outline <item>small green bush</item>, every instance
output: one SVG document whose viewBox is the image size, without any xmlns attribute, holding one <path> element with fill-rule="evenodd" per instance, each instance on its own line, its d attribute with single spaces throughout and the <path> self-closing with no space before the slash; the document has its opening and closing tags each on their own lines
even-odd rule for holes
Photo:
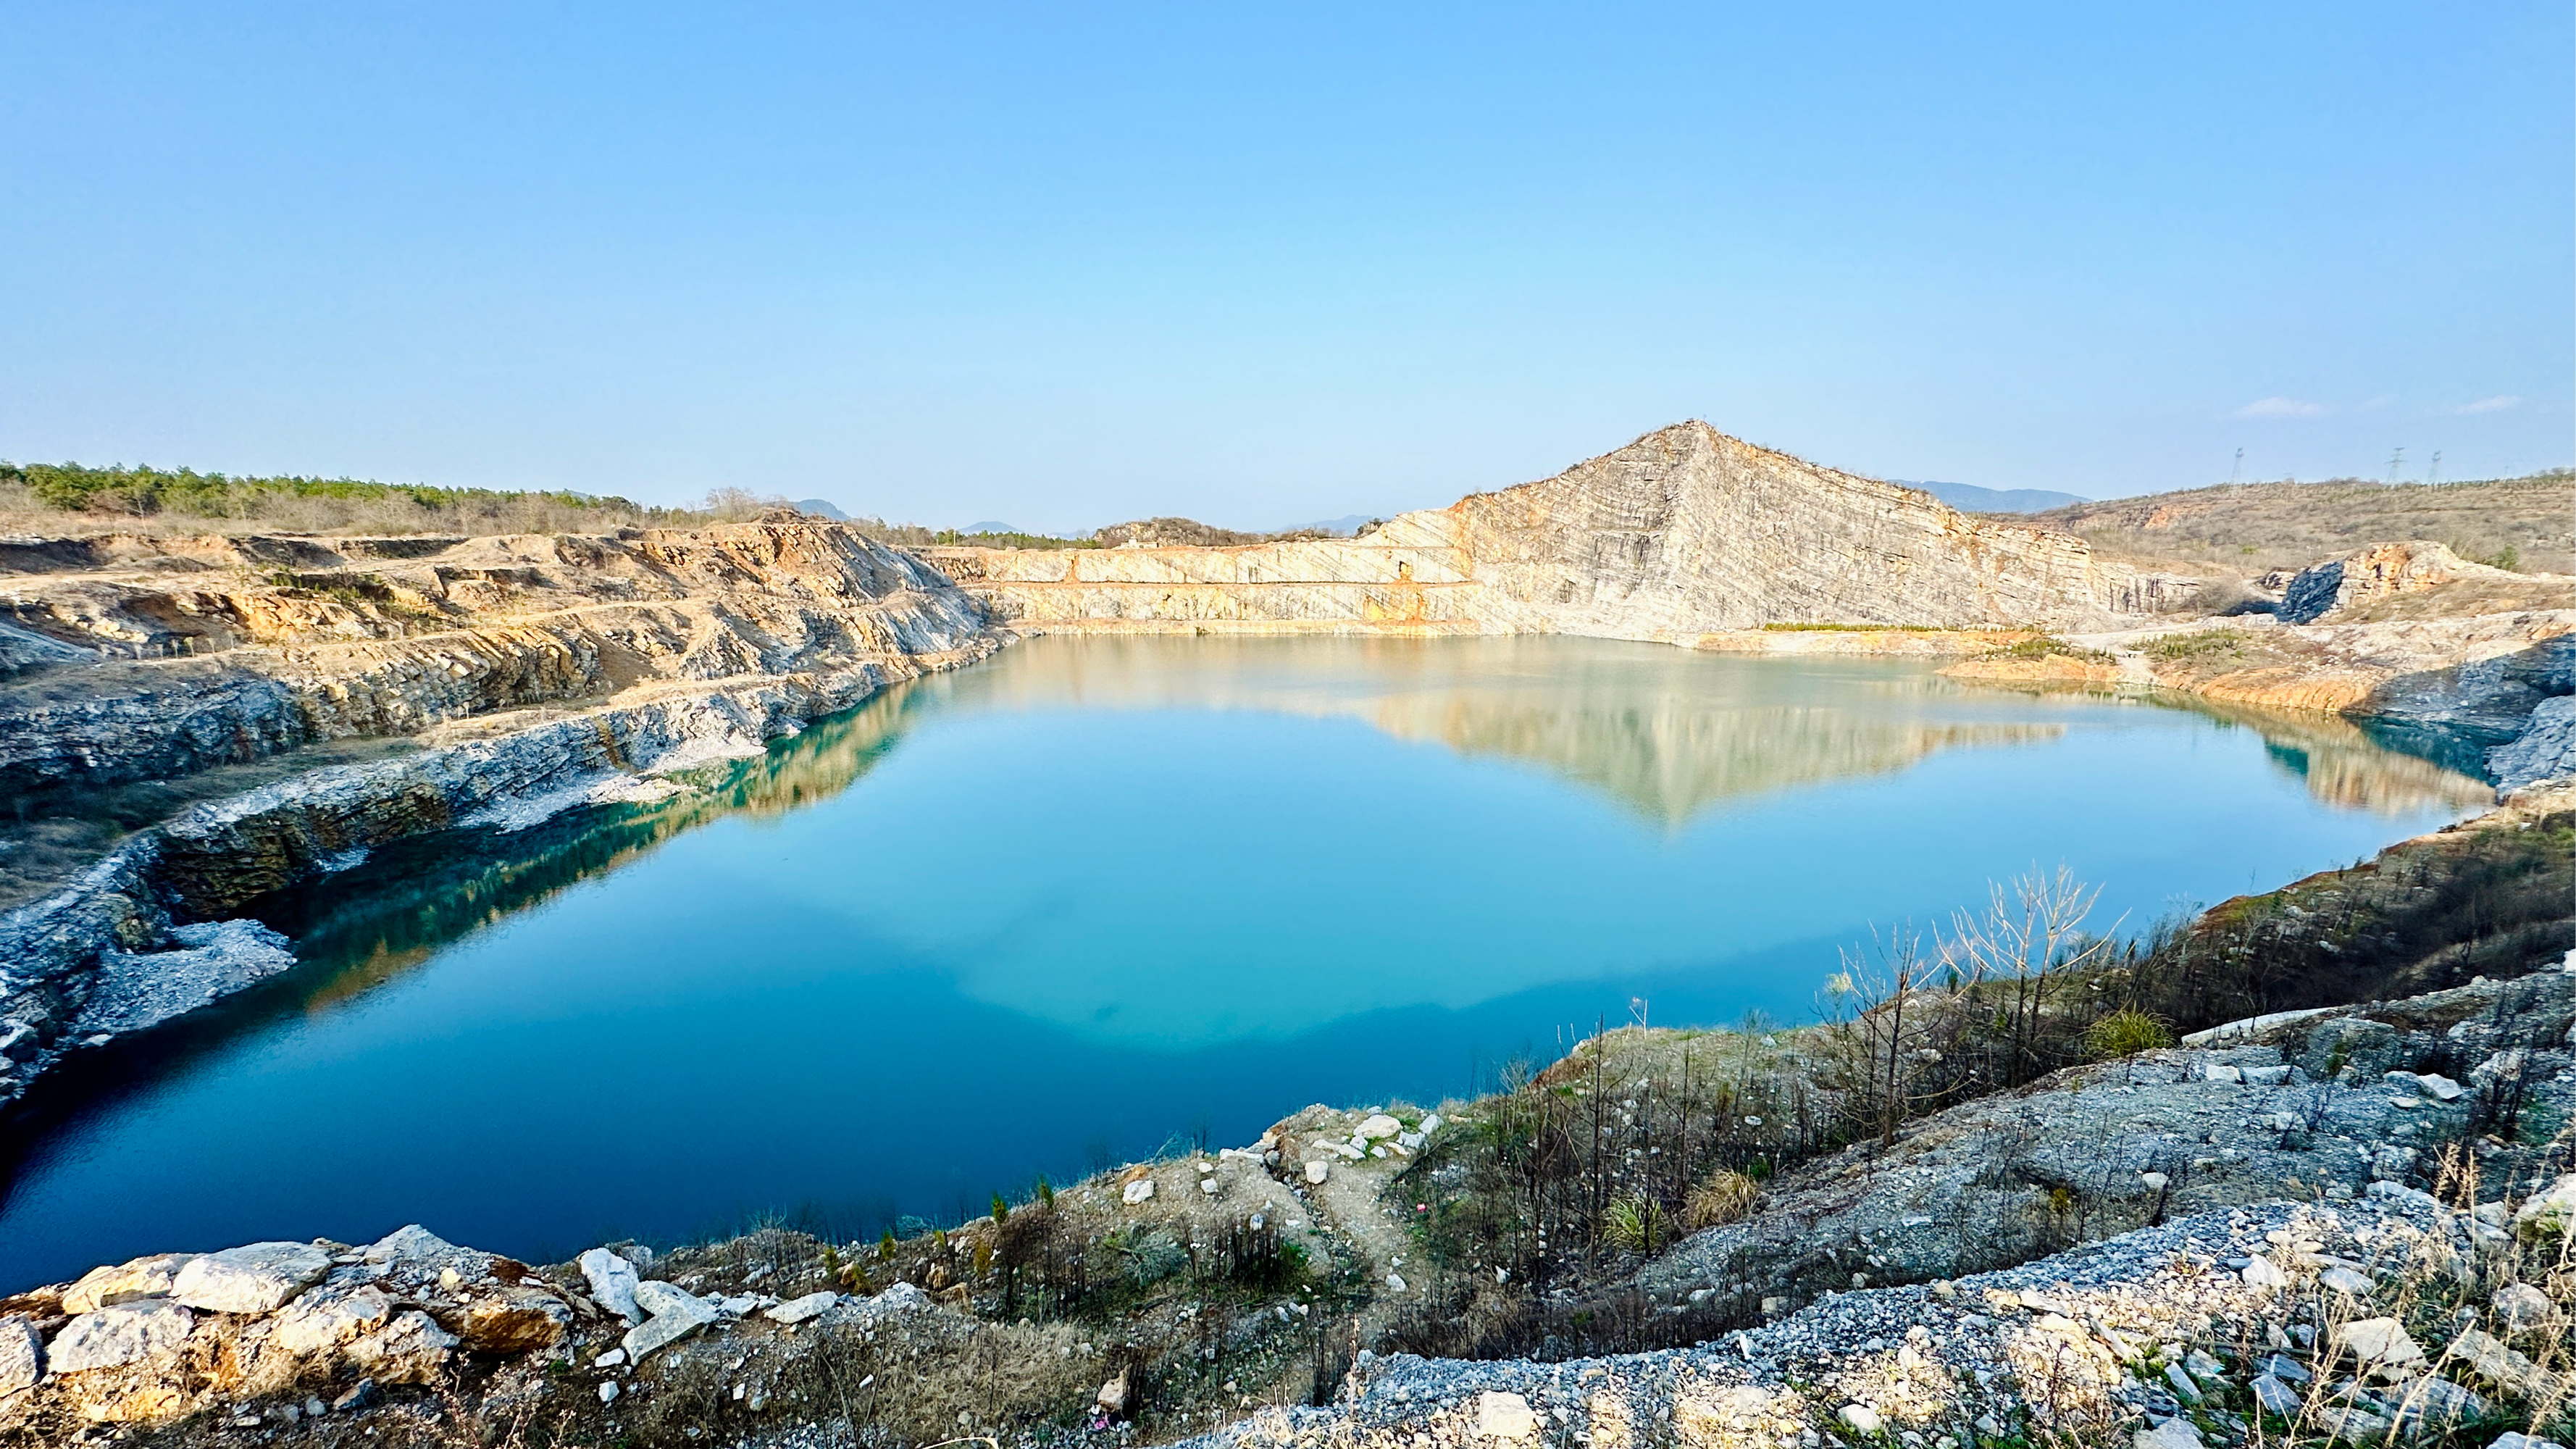
<svg viewBox="0 0 2576 1449">
<path fill-rule="evenodd" d="M 2053 657 L 2063 657 L 2093 664 L 2116 664 L 2115 657 L 2105 652 L 2076 646 L 2054 636 L 2039 635 L 1989 652 L 1979 657 L 1986 659 L 2041 660 Z"/>
<path fill-rule="evenodd" d="M 2143 649 L 2150 657 L 2162 661 L 2175 661 L 2216 656 L 2241 654 L 2250 639 L 2241 631 L 2230 629 L 2215 629 L 2168 635 L 2149 642 Z"/>
<path fill-rule="evenodd" d="M 1671 1239 L 1668 1223 L 1668 1216 L 1660 1204 L 1640 1195 L 1631 1195 L 1612 1200 L 1604 1215 L 1604 1227 L 1611 1241 L 1619 1247 L 1636 1252 L 1648 1252 Z"/>
<path fill-rule="evenodd" d="M 2133 1008 L 2122 1008 L 2096 1020 L 2086 1029 L 2085 1042 L 2089 1056 L 2095 1060 L 2113 1060 L 2134 1056 L 2141 1052 L 2171 1046 L 2173 1039 L 2165 1024 L 2153 1016 Z"/>
</svg>

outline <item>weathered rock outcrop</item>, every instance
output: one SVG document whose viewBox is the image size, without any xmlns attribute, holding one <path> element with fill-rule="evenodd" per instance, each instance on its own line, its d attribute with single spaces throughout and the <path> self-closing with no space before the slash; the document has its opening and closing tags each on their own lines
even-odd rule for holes
<svg viewBox="0 0 2576 1449">
<path fill-rule="evenodd" d="M 456 540 L 86 540 L 0 550 L 0 565 L 70 570 L 23 573 L 0 597 L 50 652 L 0 692 L 0 789 L 41 801 L 135 779 L 163 779 L 346 736 L 408 735 L 425 749 L 305 772 L 195 806 L 127 840 L 59 891 L 0 916 L 0 1106 L 74 1050 L 157 1024 L 291 966 L 283 941 L 253 923 L 223 920 L 247 902 L 398 837 L 460 824 L 522 825 L 576 804 L 668 794 L 655 775 L 754 752 L 812 718 L 851 707 L 888 684 L 982 656 L 1003 642 L 977 604 L 919 560 L 839 525 L 778 521 L 702 531 Z"/>
<path fill-rule="evenodd" d="M 2169 604 L 2191 585 L 2096 561 L 2082 539 L 2037 528 L 1963 515 L 1918 491 L 1820 467 L 1689 422 L 1664 429 L 1550 479 L 1465 499 L 1445 509 L 1404 514 L 1359 539 L 1285 542 L 1237 548 L 1143 548 L 1047 551 L 930 550 L 933 559 L 1022 629 L 1183 629 L 1263 632 L 1566 633 L 1609 638 L 1670 640 L 1785 621 L 1949 626 L 2097 625 Z"/>
<path fill-rule="evenodd" d="M 456 540 L 221 540 L 229 559 L 155 540 L 84 540 L 80 549 L 20 550 L 23 565 L 100 558 L 97 567 L 20 574 L 0 586 L 0 608 L 55 647 L 85 646 L 94 668 L 54 667 L 0 690 L 0 789 L 164 778 L 317 740 L 421 733 L 453 721 L 535 706 L 603 700 L 645 684 L 814 675 L 989 648 L 982 613 L 934 568 L 841 525 L 781 520 L 701 531 L 629 530 L 615 536 L 525 536 Z M 296 567 L 254 567 L 241 559 L 291 557 Z"/>
</svg>

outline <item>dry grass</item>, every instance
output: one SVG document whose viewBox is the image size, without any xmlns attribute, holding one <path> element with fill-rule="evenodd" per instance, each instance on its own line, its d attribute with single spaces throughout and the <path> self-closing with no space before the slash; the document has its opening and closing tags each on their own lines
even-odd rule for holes
<svg viewBox="0 0 2576 1449">
<path fill-rule="evenodd" d="M 2187 571 L 2217 566 L 2239 575 L 2303 568 L 2376 542 L 2423 538 L 2448 544 L 2464 558 L 2532 571 L 2576 572 L 2576 474 L 2564 470 L 2521 478 L 2434 485 L 2383 485 L 2348 479 L 2314 483 L 2281 482 L 2216 487 L 2082 504 L 2032 516 L 2030 523 L 2080 534 L 2108 557 L 2144 563 L 2176 565 Z"/>
</svg>

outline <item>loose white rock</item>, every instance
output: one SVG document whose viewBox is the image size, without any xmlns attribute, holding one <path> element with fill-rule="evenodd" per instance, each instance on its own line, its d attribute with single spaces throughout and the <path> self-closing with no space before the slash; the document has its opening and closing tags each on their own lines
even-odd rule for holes
<svg viewBox="0 0 2576 1449">
<path fill-rule="evenodd" d="M 619 1396 L 620 1386 L 614 1379 L 602 1381 L 598 1386 L 597 1391 L 600 1402 L 605 1405 L 612 1402 Z"/>
<path fill-rule="evenodd" d="M 1138 1179 L 1125 1185 L 1122 1195 L 1122 1202 L 1128 1205 L 1141 1204 L 1154 1198 L 1156 1191 L 1156 1185 L 1150 1177 Z"/>
<path fill-rule="evenodd" d="M 1360 1123 L 1355 1133 L 1356 1138 L 1374 1141 L 1394 1137 L 1403 1131 L 1402 1123 L 1393 1116 L 1381 1113 L 1370 1116 Z"/>
<path fill-rule="evenodd" d="M 1475 1433 L 1480 1438 L 1510 1443 L 1533 1441 L 1539 1433 L 1538 1419 L 1528 1400 L 1518 1393 L 1490 1392 L 1479 1393 L 1476 1409 Z"/>
<path fill-rule="evenodd" d="M 2197 1427 L 2188 1420 L 2177 1416 L 2154 1428 L 2136 1430 L 2133 1435 L 2133 1449 L 2202 1449 L 2203 1441 Z"/>
<path fill-rule="evenodd" d="M 713 1307 L 666 1282 L 648 1280 L 638 1283 L 637 1302 L 653 1316 L 628 1331 L 620 1342 L 632 1361 L 639 1363 L 650 1354 L 718 1321 L 719 1315 Z"/>
<path fill-rule="evenodd" d="M 82 1314 L 120 1303 L 167 1296 L 172 1290 L 177 1272 L 189 1262 L 192 1254 L 162 1254 L 134 1259 L 124 1264 L 93 1269 L 69 1288 L 62 1297 L 62 1310 L 67 1314 Z"/>
<path fill-rule="evenodd" d="M 191 1259 L 174 1277 L 172 1297 L 180 1304 L 213 1312 L 240 1314 L 263 1314 L 283 1305 L 330 1271 L 330 1255 L 308 1243 L 264 1242 L 224 1250 Z"/>
<path fill-rule="evenodd" d="M 2240 1275 L 2248 1287 L 2259 1289 L 2272 1289 L 2286 1286 L 2289 1281 L 2288 1276 L 2267 1258 L 2259 1254 L 2252 1256 Z"/>
<path fill-rule="evenodd" d="M 2424 1357 L 2422 1349 L 2412 1340 L 2398 1320 L 2390 1316 L 2352 1321 L 2344 1325 L 2340 1333 L 2341 1342 L 2365 1363 L 2381 1368 L 2394 1368 L 2421 1361 Z"/>
<path fill-rule="evenodd" d="M 593 1248 L 580 1255 L 577 1261 L 595 1302 L 601 1307 L 624 1318 L 632 1325 L 644 1316 L 634 1296 L 639 1274 L 628 1260 L 604 1248 Z"/>
<path fill-rule="evenodd" d="M 1330 1170 L 1330 1162 L 1323 1160 L 1315 1160 L 1304 1163 L 1304 1173 L 1306 1181 L 1311 1185 L 1321 1185 L 1327 1181 Z"/>
<path fill-rule="evenodd" d="M 1837 1413 L 1837 1418 L 1856 1433 L 1865 1436 L 1871 1436 L 1879 1433 L 1883 1425 L 1882 1417 L 1875 1408 L 1864 1404 L 1852 1403 L 1842 1406 Z"/>
<path fill-rule="evenodd" d="M 824 1290 L 782 1303 L 765 1311 L 765 1317 L 784 1324 L 801 1323 L 819 1315 L 838 1301 L 838 1294 Z"/>
</svg>

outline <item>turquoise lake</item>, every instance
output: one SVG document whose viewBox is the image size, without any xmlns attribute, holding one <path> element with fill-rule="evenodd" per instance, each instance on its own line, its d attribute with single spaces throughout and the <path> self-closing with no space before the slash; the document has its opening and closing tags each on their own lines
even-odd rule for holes
<svg viewBox="0 0 2576 1449">
<path fill-rule="evenodd" d="M 2344 721 L 2219 712 L 2205 705 L 1963 687 L 1908 662 L 1734 657 L 1568 638 L 1419 641 L 1039 638 L 973 668 L 903 686 L 651 806 L 595 807 L 513 835 L 460 831 L 381 851 L 347 874 L 260 906 L 307 964 L 253 993 L 80 1065 L 53 1084 L 0 1150 L 0 1292 L 144 1252 L 284 1238 L 363 1241 L 415 1220 L 454 1240 L 542 1262 L 621 1235 L 665 1241 L 733 1229 L 760 1215 L 867 1237 L 896 1218 L 954 1219 L 1005 1193 L 1194 1141 L 1238 1145 L 1307 1102 L 1432 1101 L 1487 1085 L 1502 1061 L 1551 1058 L 1600 1020 L 1707 1025 L 1809 1016 L 1840 948 L 1907 921 L 1927 928 L 2016 871 L 2063 862 L 2104 890 L 2093 924 L 2109 930 L 2345 864 L 2479 808 L 2487 787 L 2381 746 Z"/>
</svg>

